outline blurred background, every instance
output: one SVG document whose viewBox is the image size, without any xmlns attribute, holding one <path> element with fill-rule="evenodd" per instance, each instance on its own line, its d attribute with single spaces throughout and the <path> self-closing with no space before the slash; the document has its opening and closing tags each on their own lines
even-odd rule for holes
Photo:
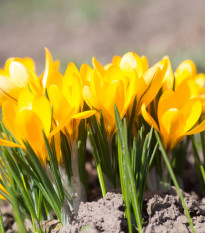
<svg viewBox="0 0 205 233">
<path fill-rule="evenodd" d="M 29 56 L 35 60 L 38 74 L 43 71 L 45 57 L 44 46 L 48 47 L 54 58 L 61 60 L 61 70 L 63 73 L 68 62 L 73 61 L 79 67 L 81 63 L 86 63 L 91 64 L 91 58 L 94 56 L 103 64 L 110 62 L 113 55 L 122 55 L 126 52 L 130 51 L 134 51 L 140 55 L 146 55 L 152 65 L 159 60 L 166 54 L 170 56 L 174 69 L 184 59 L 193 59 L 197 65 L 199 71 L 205 71 L 205 0 L 133 0 L 75 0 L 0 0 L 0 67 L 3 68 L 6 59 L 13 56 L 22 57 Z"/>
</svg>

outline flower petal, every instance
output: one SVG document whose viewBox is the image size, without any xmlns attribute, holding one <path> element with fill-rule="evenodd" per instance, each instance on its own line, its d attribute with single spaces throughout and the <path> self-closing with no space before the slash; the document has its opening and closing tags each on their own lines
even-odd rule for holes
<svg viewBox="0 0 205 233">
<path fill-rule="evenodd" d="M 95 57 L 92 58 L 92 63 L 95 70 L 103 77 L 104 75 L 105 70 L 104 69 L 102 65 L 97 61 Z"/>
<path fill-rule="evenodd" d="M 197 126 L 191 130 L 186 133 L 185 135 L 190 135 L 199 133 L 205 130 L 205 120 L 203 121 Z"/>
<path fill-rule="evenodd" d="M 48 100 L 45 96 L 43 96 L 37 95 L 39 96 L 35 96 L 33 103 L 32 109 L 38 116 L 40 118 L 43 125 L 43 129 L 46 135 L 48 135 L 50 131 L 51 125 L 51 117 L 52 119 L 51 112 L 51 108 L 50 104 Z"/>
<path fill-rule="evenodd" d="M 5 101 L 3 104 L 2 108 L 3 118 L 3 122 L 6 127 L 10 130 L 14 137 L 18 140 L 18 133 L 17 135 L 15 129 L 15 125 L 14 121 L 17 113 L 17 106 L 11 102 L 9 101 Z"/>
<path fill-rule="evenodd" d="M 175 72 L 175 90 L 177 86 L 179 86 L 180 83 L 184 80 L 190 77 L 194 77 L 197 73 L 197 71 L 196 66 L 192 60 L 186 60 L 182 62 L 177 68 Z"/>
<path fill-rule="evenodd" d="M 10 141 L 2 139 L 0 139 L 0 145 L 3 146 L 13 147 L 24 148 L 23 146 Z"/>
<path fill-rule="evenodd" d="M 74 119 L 85 119 L 95 114 L 97 112 L 94 110 L 89 110 L 87 111 L 81 112 L 76 114 L 71 117 Z"/>
<path fill-rule="evenodd" d="M 42 134 L 43 129 L 43 125 L 39 117 L 33 111 L 29 110 L 24 110 L 20 112 L 19 111 L 15 119 L 15 126 L 16 132 L 18 132 L 19 137 L 23 140 L 27 140 L 36 153 L 38 153 L 42 151 L 42 147 L 44 143 L 43 132 Z"/>
<path fill-rule="evenodd" d="M 60 90 L 56 85 L 53 85 L 48 88 L 48 93 L 49 99 L 51 103 L 53 106 L 54 116 L 58 122 L 60 122 L 65 119 L 66 116 L 69 115 L 70 109 L 71 111 L 71 107 L 70 105 Z"/>
<path fill-rule="evenodd" d="M 144 103 L 141 108 L 142 115 L 145 120 L 149 125 L 154 127 L 158 132 L 159 130 L 159 129 L 157 124 L 150 114 L 146 111 L 146 106 Z"/>
</svg>

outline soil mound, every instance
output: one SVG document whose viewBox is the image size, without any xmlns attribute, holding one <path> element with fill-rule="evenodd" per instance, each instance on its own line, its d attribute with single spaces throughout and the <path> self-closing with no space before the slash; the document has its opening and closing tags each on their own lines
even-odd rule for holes
<svg viewBox="0 0 205 233">
<path fill-rule="evenodd" d="M 124 233 L 128 232 L 126 219 L 124 212 L 125 208 L 121 194 L 111 193 L 107 193 L 106 197 L 94 202 L 81 203 L 78 215 L 72 225 L 67 227 L 62 228 L 55 233 L 71 233 L 84 232 L 95 233 L 99 232 L 114 233 Z M 188 221 L 186 217 L 178 196 L 174 187 L 169 192 L 146 192 L 143 209 L 143 216 L 146 223 L 143 229 L 143 233 L 161 233 L 159 232 L 168 233 L 186 233 L 191 232 Z M 190 195 L 184 192 L 183 191 L 184 198 L 192 218 L 195 229 L 197 233 L 205 233 L 205 198 L 199 201 L 195 195 Z"/>
</svg>

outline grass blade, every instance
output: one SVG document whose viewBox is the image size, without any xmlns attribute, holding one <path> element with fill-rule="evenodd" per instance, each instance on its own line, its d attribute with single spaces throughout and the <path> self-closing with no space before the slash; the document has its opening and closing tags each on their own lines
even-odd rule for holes
<svg viewBox="0 0 205 233">
<path fill-rule="evenodd" d="M 124 169 L 123 173 L 125 172 L 129 186 L 124 188 L 125 193 L 125 197 L 128 195 L 130 195 L 134 212 L 135 218 L 137 223 L 138 231 L 142 233 L 142 227 L 141 216 L 139 208 L 138 197 L 136 190 L 136 186 L 134 176 L 132 170 L 128 146 L 127 130 L 126 119 L 124 119 L 123 124 L 121 119 L 116 105 L 114 106 L 115 110 L 115 117 L 117 129 L 118 136 L 120 145 L 118 148 L 120 148 L 120 153 L 122 157 L 122 162 L 118 165 L 123 165 Z M 129 199 L 126 198 L 125 202 L 129 202 Z M 129 191 L 128 192 L 128 193 L 125 192 Z M 129 209 L 129 204 L 128 207 Z"/>
<path fill-rule="evenodd" d="M 49 143 L 46 136 L 44 132 L 43 133 L 44 141 L 46 146 L 47 152 L 49 156 L 50 161 L 50 165 L 52 173 L 55 183 L 58 193 L 60 200 L 61 203 L 63 203 L 64 197 L 64 191 L 63 186 L 61 180 L 58 164 L 57 158 L 56 156 L 56 152 L 52 153 Z M 54 145 L 54 141 L 52 142 Z M 54 140 L 54 138 L 52 139 Z M 55 151 L 55 148 L 54 149 Z"/>
<path fill-rule="evenodd" d="M 187 207 L 185 202 L 181 191 L 175 176 L 172 168 L 168 158 L 165 150 L 162 143 L 159 135 L 157 131 L 155 129 L 155 135 L 160 147 L 162 156 L 163 156 L 163 158 L 167 167 L 173 182 L 175 186 L 180 199 L 186 215 L 188 219 L 189 223 L 193 233 L 195 233 L 195 231 L 192 220 Z"/>
</svg>

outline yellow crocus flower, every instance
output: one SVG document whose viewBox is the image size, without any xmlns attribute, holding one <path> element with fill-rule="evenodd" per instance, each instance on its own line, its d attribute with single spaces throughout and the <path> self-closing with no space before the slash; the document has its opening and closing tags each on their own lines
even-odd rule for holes
<svg viewBox="0 0 205 233">
<path fill-rule="evenodd" d="M 35 72 L 35 65 L 34 61 L 30 58 L 10 58 L 6 61 L 4 69 L 0 69 L 0 105 L 2 105 L 5 100 L 9 100 L 15 103 L 18 99 L 19 94 L 24 87 L 29 87 L 31 91 L 35 94 L 44 94 L 45 89 L 52 84 L 56 84 L 60 85 L 62 77 L 62 74 L 58 71 L 59 67 L 59 60 L 54 61 L 50 52 L 46 47 L 45 49 L 45 68 L 43 73 L 39 78 Z"/>
<path fill-rule="evenodd" d="M 100 65 L 94 57 L 93 62 L 95 67 L 91 75 L 89 84 L 84 86 L 83 91 L 83 95 L 85 100 L 89 107 L 94 109 L 98 111 L 97 116 L 99 119 L 99 112 L 101 111 L 104 118 L 105 124 L 105 129 L 108 134 L 111 135 L 114 133 L 115 129 L 114 102 L 116 104 L 122 118 L 124 116 L 131 102 L 134 98 L 135 79 L 132 79 L 128 85 L 126 78 L 124 74 L 121 69 L 117 66 L 112 64 L 106 69 L 105 69 Z"/>
<path fill-rule="evenodd" d="M 12 147 L 21 147 L 25 150 L 23 140 L 27 140 L 43 164 L 45 165 L 47 158 L 47 154 L 45 150 L 44 141 L 42 130 L 44 131 L 46 136 L 49 136 L 51 125 L 51 109 L 50 104 L 48 100 L 45 96 L 39 95 L 33 95 L 29 89 L 25 88 L 20 92 L 18 100 L 18 104 L 13 103 L 10 101 L 4 101 L 2 108 L 3 118 L 3 122 L 6 127 L 12 134 L 18 142 L 19 144 L 14 143 L 3 139 L 0 140 L 0 145 Z"/>
<path fill-rule="evenodd" d="M 54 119 L 56 124 L 56 128 L 53 131 L 52 135 L 54 135 L 57 131 L 62 130 L 64 134 L 68 136 L 69 141 L 72 145 L 73 140 L 77 140 L 78 134 L 78 127 L 81 119 L 87 118 L 95 113 L 95 111 L 86 111 L 82 112 L 83 105 L 84 101 L 82 97 L 82 87 L 80 78 L 80 74 L 78 70 L 74 64 L 70 62 L 67 67 L 65 74 L 62 78 L 61 82 L 55 84 L 57 85 L 50 85 L 47 90 L 48 90 L 48 96 L 53 108 Z"/>
<path fill-rule="evenodd" d="M 182 85 L 187 85 L 189 86 L 191 91 L 190 94 L 190 98 L 197 98 L 201 100 L 203 108 L 202 107 L 203 116 L 205 112 L 205 74 L 201 73 L 197 74 L 197 70 L 196 66 L 192 60 L 185 60 L 179 65 L 175 72 L 175 89 L 181 88 L 181 90 L 183 90 Z"/>
<path fill-rule="evenodd" d="M 150 126 L 152 126 L 160 133 L 162 140 L 164 146 L 167 151 L 171 151 L 185 136 L 198 133 L 205 129 L 205 121 L 198 125 L 197 127 L 193 128 L 197 123 L 202 112 L 202 105 L 200 100 L 194 99 L 190 99 L 190 93 L 191 91 L 189 85 L 183 85 L 183 89 L 179 88 L 176 91 L 168 90 L 163 93 L 159 100 L 157 110 L 157 121 L 155 121 L 151 115 L 147 112 L 145 103 L 142 106 L 142 114 L 144 118 Z"/>
<path fill-rule="evenodd" d="M 29 84 L 30 88 L 39 89 L 40 87 L 37 76 L 35 73 L 35 66 L 34 61 L 30 58 L 10 58 L 6 61 L 4 69 L 0 69 L 0 102 L 1 106 L 2 104 L 5 100 L 9 100 L 15 102 L 17 102 L 18 96 L 21 90 Z"/>
<path fill-rule="evenodd" d="M 116 129 L 115 125 L 114 104 L 118 105 L 117 106 L 122 119 L 129 109 L 132 109 L 134 99 L 136 96 L 137 102 L 136 116 L 140 115 L 141 104 L 145 102 L 147 106 L 152 101 L 161 87 L 167 67 L 167 62 L 165 58 L 161 62 L 161 67 L 157 64 L 149 69 L 148 68 L 148 62 L 146 57 L 139 57 L 136 53 L 130 52 L 121 57 L 115 56 L 113 59 L 112 63 L 108 64 L 104 67 L 93 57 L 93 70 L 87 67 L 83 68 L 82 76 L 86 73 L 86 77 L 81 78 L 87 82 L 84 86 L 83 91 L 83 95 L 86 102 L 90 107 L 97 110 L 96 116 L 99 120 L 99 112 L 101 111 L 104 118 L 106 132 L 109 136 L 113 135 Z"/>
</svg>

